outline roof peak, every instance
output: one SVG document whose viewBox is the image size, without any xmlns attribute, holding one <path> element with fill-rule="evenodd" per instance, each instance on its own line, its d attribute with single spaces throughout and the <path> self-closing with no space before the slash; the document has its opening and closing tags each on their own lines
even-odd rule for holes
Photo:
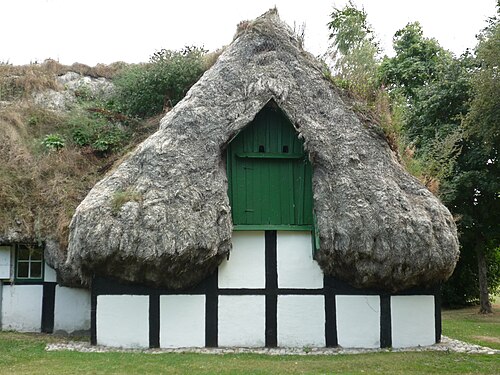
<svg viewBox="0 0 500 375">
<path fill-rule="evenodd" d="M 278 10 L 275 6 L 256 18 L 252 20 L 244 20 L 240 21 L 237 25 L 237 29 L 233 40 L 249 29 L 252 29 L 256 25 L 267 23 L 271 23 L 282 22 L 279 16 Z"/>
</svg>

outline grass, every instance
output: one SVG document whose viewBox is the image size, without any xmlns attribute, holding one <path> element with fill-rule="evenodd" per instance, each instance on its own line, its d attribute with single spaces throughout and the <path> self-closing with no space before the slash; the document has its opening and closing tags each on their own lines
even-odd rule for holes
<svg viewBox="0 0 500 375">
<path fill-rule="evenodd" d="M 443 334 L 447 336 L 468 342 L 500 350 L 500 299 L 498 298 L 493 306 L 494 314 L 478 314 L 479 307 L 475 306 L 454 310 L 443 310 L 442 316 L 443 318 Z"/>
<path fill-rule="evenodd" d="M 112 210 L 114 214 L 117 214 L 125 203 L 132 201 L 137 202 L 142 202 L 142 196 L 139 192 L 132 190 L 128 189 L 123 191 L 117 191 L 113 196 L 111 204 Z"/>
<path fill-rule="evenodd" d="M 233 355 L 183 354 L 107 353 L 50 352 L 44 350 L 46 342 L 55 341 L 54 337 L 43 335 L 23 334 L 8 332 L 0 332 L 0 373 L 11 374 L 133 374 L 137 373 L 146 374 L 168 373 L 173 374 L 197 373 L 204 374 L 305 374 L 341 373 L 346 374 L 381 374 L 402 373 L 406 374 L 439 373 L 464 374 L 491 374 L 499 372 L 498 356 L 486 355 L 473 355 L 439 352 L 375 353 L 355 355 L 315 356 L 271 356 L 251 354 Z"/>
<path fill-rule="evenodd" d="M 26 334 L 10 332 L 0 332 L 0 374 L 116 374 L 240 374 L 430 374 L 494 374 L 500 372 L 499 355 L 486 355 L 439 352 L 387 352 L 352 355 L 312 356 L 272 356 L 252 354 L 235 355 L 185 354 L 166 353 L 160 354 L 132 353 L 82 353 L 65 351 L 57 352 L 48 352 L 44 350 L 46 343 L 64 341 L 68 339 L 42 334 Z M 498 341 L 500 337 L 499 313 L 486 316 L 478 316 L 476 307 L 457 310 L 443 311 L 443 324 L 444 334 L 454 338 L 498 348 Z"/>
<path fill-rule="evenodd" d="M 56 77 L 64 74 L 70 71 L 96 78 L 103 77 L 108 78 L 112 78 L 128 64 L 121 62 L 117 62 L 109 65 L 99 64 L 93 67 L 78 63 L 69 66 L 63 65 L 53 59 L 48 59 L 41 63 L 33 63 L 28 65 L 16 66 L 8 64 L 0 64 L 0 101 L 17 99 L 22 97 L 26 98 L 35 92 L 48 89 L 58 90 L 62 89 L 61 85 L 57 82 Z"/>
<path fill-rule="evenodd" d="M 16 66 L 0 62 L 0 233 L 18 232 L 24 240 L 35 241 L 51 238 L 58 240 L 62 250 L 66 247 L 69 224 L 75 209 L 94 185 L 120 160 L 141 141 L 157 129 L 161 115 L 142 120 L 133 119 L 116 111 L 110 98 L 91 95 L 84 88 L 78 91 L 77 99 L 66 112 L 56 112 L 37 104 L 33 100 L 33 94 L 47 90 L 61 91 L 65 88 L 56 78 L 68 72 L 74 72 L 96 78 L 103 77 L 112 79 L 128 66 L 125 62 L 108 65 L 99 64 L 94 67 L 76 63 L 71 66 L 65 66 L 53 60 L 47 60 L 42 63 Z M 124 192 L 113 201 L 116 212 L 127 201 L 140 201 L 140 196 L 133 192 Z"/>
</svg>

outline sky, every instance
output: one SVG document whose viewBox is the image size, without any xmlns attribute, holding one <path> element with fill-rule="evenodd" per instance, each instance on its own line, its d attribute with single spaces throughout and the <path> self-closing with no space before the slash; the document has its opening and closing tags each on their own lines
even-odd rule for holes
<svg viewBox="0 0 500 375">
<path fill-rule="evenodd" d="M 122 61 L 130 63 L 145 62 L 156 51 L 162 49 L 180 49 L 187 45 L 202 46 L 208 50 L 215 50 L 230 43 L 240 21 L 253 19 L 276 5 L 282 20 L 297 30 L 305 25 L 305 48 L 315 55 L 322 55 L 328 47 L 328 30 L 326 25 L 334 7 L 343 7 L 348 0 L 153 0 L 0 0 L 0 62 L 7 62 L 17 65 L 38 62 L 51 58 L 68 65 L 77 62 L 89 65 Z M 409 22 L 418 21 L 422 24 L 425 36 L 436 38 L 443 47 L 459 55 L 467 48 L 474 48 L 476 41 L 475 36 L 486 24 L 486 19 L 496 13 L 496 0 L 352 0 L 359 8 L 363 7 L 385 53 L 392 55 L 392 38 L 395 32 L 403 27 Z"/>
</svg>

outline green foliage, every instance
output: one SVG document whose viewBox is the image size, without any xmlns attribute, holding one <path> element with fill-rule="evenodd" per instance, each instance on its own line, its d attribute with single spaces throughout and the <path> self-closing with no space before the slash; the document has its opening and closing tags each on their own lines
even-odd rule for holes
<svg viewBox="0 0 500 375">
<path fill-rule="evenodd" d="M 377 88 L 377 82 L 376 78 L 377 74 L 377 56 L 379 49 L 372 30 L 367 21 L 367 13 L 363 10 L 358 10 L 352 2 L 350 2 L 342 9 L 335 8 L 331 15 L 331 21 L 327 24 L 330 31 L 329 37 L 331 41 L 330 52 L 330 56 L 333 60 L 336 75 L 334 81 L 342 87 L 346 88 L 351 92 L 363 98 L 368 98 L 372 97 Z"/>
<path fill-rule="evenodd" d="M 439 67 L 440 73 L 433 79 L 428 78 L 422 86 L 413 86 L 411 97 L 407 97 L 413 99 L 408 111 L 408 116 L 405 126 L 406 134 L 420 151 L 424 155 L 432 144 L 427 141 L 434 139 L 445 139 L 451 134 L 460 131 L 462 119 L 468 113 L 471 87 L 470 82 L 470 72 L 473 66 L 470 55 L 465 55 L 460 58 L 449 61 L 446 66 Z M 404 81 L 399 84 L 404 88 Z M 461 137 L 457 137 L 457 142 Z"/>
<path fill-rule="evenodd" d="M 92 91 L 89 86 L 84 84 L 80 86 L 75 90 L 74 94 L 77 98 L 80 103 L 82 103 L 86 104 L 86 103 L 94 101 L 98 99 L 92 92 Z"/>
<path fill-rule="evenodd" d="M 54 134 L 49 134 L 44 137 L 42 141 L 42 145 L 46 147 L 48 150 L 53 151 L 57 151 L 64 147 L 65 143 L 64 138 L 60 135 L 56 133 L 52 133 Z"/>
<path fill-rule="evenodd" d="M 469 271 L 451 279 L 449 283 L 457 283 L 456 290 L 467 282 L 473 283 L 477 277 L 476 250 L 478 245 L 487 258 L 489 291 L 494 292 L 500 284 L 500 226 L 498 222 L 498 212 L 500 212 L 500 167 L 498 157 L 499 137 L 498 118 L 499 120 L 498 98 L 500 94 L 500 87 L 498 83 L 498 71 L 500 51 L 499 23 L 497 18 L 492 18 L 489 26 L 480 36 L 476 52 L 476 67 L 470 80 L 472 88 L 472 98 L 470 110 L 465 117 L 464 125 L 465 135 L 461 153 L 457 160 L 454 173 L 443 182 L 443 199 L 453 213 L 460 217 L 459 226 L 462 248 L 462 269 L 469 267 Z"/>
<path fill-rule="evenodd" d="M 407 24 L 403 29 L 397 31 L 393 39 L 393 47 L 397 55 L 392 58 L 385 57 L 382 62 L 379 73 L 379 78 L 382 83 L 392 89 L 396 88 L 402 92 L 404 96 L 411 100 L 415 99 L 415 90 L 423 87 L 430 82 L 440 78 L 440 74 L 445 67 L 452 61 L 452 55 L 441 47 L 435 39 L 431 39 L 423 37 L 423 31 L 421 25 L 417 22 Z"/>
<path fill-rule="evenodd" d="M 115 151 L 122 146 L 127 137 L 127 130 L 121 125 L 115 124 L 102 117 L 97 113 L 92 113 L 80 111 L 74 111 L 67 121 L 67 125 L 70 132 L 71 138 L 74 144 L 80 147 L 89 147 L 94 150 L 101 153 Z"/>
<path fill-rule="evenodd" d="M 470 94 L 470 73 L 472 69 L 472 60 L 468 54 L 456 59 L 433 39 L 424 38 L 421 26 L 417 23 L 410 23 L 404 28 L 396 32 L 393 42 L 396 55 L 391 58 L 385 57 L 379 69 L 379 78 L 384 85 L 388 87 L 393 97 L 404 97 L 405 105 L 402 126 L 402 136 L 407 147 L 413 150 L 409 166 L 422 182 L 436 193 L 441 182 L 453 173 L 456 161 L 461 151 L 464 135 L 462 120 L 467 113 Z"/>
<path fill-rule="evenodd" d="M 477 305 L 479 302 L 479 286 L 477 272 L 477 259 L 475 251 L 470 251 L 469 248 L 474 246 L 474 242 L 461 240 L 463 246 L 459 260 L 453 274 L 447 282 L 442 286 L 442 299 L 445 306 L 454 308 L 469 305 Z M 492 249 L 486 253 L 488 268 L 487 273 L 491 295 L 494 295 L 500 291 L 500 249 L 498 246 L 496 249 Z"/>
<path fill-rule="evenodd" d="M 331 20 L 328 24 L 330 32 L 329 38 L 332 42 L 332 47 L 339 53 L 345 55 L 350 53 L 353 49 L 357 49 L 367 41 L 375 44 L 374 40 L 373 31 L 367 21 L 367 15 L 364 9 L 358 10 L 351 0 L 343 9 L 334 8 L 334 11 L 330 14 Z"/>
<path fill-rule="evenodd" d="M 149 63 L 132 66 L 122 72 L 114 81 L 116 89 L 116 94 L 113 100 L 113 104 L 116 109 L 131 116 L 144 117 L 161 113 L 166 108 L 171 108 L 185 95 L 188 90 L 202 75 L 206 67 L 204 59 L 206 51 L 196 47 L 187 47 L 180 51 L 161 50 L 152 56 Z"/>
<path fill-rule="evenodd" d="M 19 66 L 0 65 L 0 91 L 7 86 L 20 91 L 18 96 L 10 89 L 8 98 L 0 92 L 1 100 L 17 100 L 0 108 L 0 230 L 3 234 L 16 227 L 27 238 L 56 238 L 64 249 L 68 238 L 69 224 L 75 209 L 89 191 L 121 156 L 125 150 L 132 147 L 154 130 L 151 124 L 146 122 L 139 123 L 107 107 L 98 94 L 93 94 L 87 85 L 78 90 L 78 99 L 70 111 L 58 112 L 33 103 L 32 93 L 49 89 L 61 89 L 55 77 L 75 68 L 64 67 L 54 62 L 54 64 Z M 96 77 L 104 74 L 109 78 L 119 67 L 98 66 L 92 69 L 81 65 L 84 73 Z"/>
<path fill-rule="evenodd" d="M 394 41 L 395 57 L 384 59 L 380 67 L 379 77 L 383 85 L 389 88 L 392 96 L 404 96 L 405 102 L 402 136 L 412 151 L 409 165 L 428 187 L 435 187 L 443 201 L 458 220 L 461 248 L 461 257 L 455 273 L 444 288 L 444 303 L 457 305 L 477 301 L 479 297 L 477 249 L 485 253 L 488 263 L 488 280 L 492 292 L 500 283 L 498 248 L 500 227 L 498 223 L 500 180 L 498 161 L 499 130 L 498 125 L 500 88 L 498 76 L 500 49 L 498 24 L 495 18 L 490 21 L 490 26 L 481 35 L 475 58 L 468 53 L 456 59 L 433 39 L 424 38 L 421 26 L 417 23 L 411 23 L 395 34 Z"/>
<path fill-rule="evenodd" d="M 474 94 L 470 109 L 466 119 L 466 123 L 469 131 L 475 134 L 485 143 L 485 147 L 489 149 L 497 148 L 500 143 L 500 106 L 499 102 L 500 94 L 500 24 L 497 18 L 492 18 L 489 25 L 479 36 L 480 42 L 476 51 L 478 68 L 473 76 L 472 83 Z"/>
<path fill-rule="evenodd" d="M 406 97 L 407 103 L 402 127 L 402 131 L 407 144 L 415 150 L 412 161 L 412 165 L 419 165 L 418 177 L 429 187 L 452 175 L 457 158 L 461 151 L 464 134 L 462 120 L 467 112 L 470 93 L 470 76 L 469 71 L 470 59 L 467 55 L 459 59 L 453 59 L 446 68 L 443 67 L 439 77 L 433 80 L 429 80 L 421 87 L 413 86 L 411 97 Z M 398 92 L 404 96 L 405 91 L 394 91 L 392 96 Z"/>
<path fill-rule="evenodd" d="M 425 148 L 420 149 L 422 154 L 416 158 L 414 155 L 414 160 L 419 160 L 422 167 L 420 174 L 425 184 L 431 184 L 433 181 L 438 183 L 443 181 L 453 174 L 457 158 L 459 157 L 462 148 L 461 143 L 463 137 L 463 133 L 460 126 L 442 137 L 437 135 L 433 138 L 426 141 Z M 436 192 L 443 194 L 443 187 L 441 186 Z"/>
<path fill-rule="evenodd" d="M 116 150 L 122 143 L 122 142 L 125 137 L 123 130 L 122 130 L 116 126 L 109 126 L 102 129 L 102 131 L 96 134 L 96 139 L 92 143 L 92 148 L 100 152 L 107 152 Z"/>
<path fill-rule="evenodd" d="M 478 275 L 476 247 L 479 243 L 487 259 L 488 271 L 488 280 L 490 293 L 494 292 L 500 284 L 500 256 L 498 255 L 500 239 L 500 227 L 498 223 L 498 212 L 500 212 L 500 172 L 496 155 L 496 151 L 488 151 L 486 144 L 476 137 L 469 136 L 464 142 L 462 153 L 457 160 L 453 174 L 443 181 L 442 194 L 443 200 L 451 211 L 460 218 L 458 226 L 462 248 L 462 257 L 457 267 L 457 271 L 449 281 L 448 292 L 445 296 L 454 296 L 448 303 L 465 303 L 478 298 L 479 292 L 477 283 Z"/>
</svg>

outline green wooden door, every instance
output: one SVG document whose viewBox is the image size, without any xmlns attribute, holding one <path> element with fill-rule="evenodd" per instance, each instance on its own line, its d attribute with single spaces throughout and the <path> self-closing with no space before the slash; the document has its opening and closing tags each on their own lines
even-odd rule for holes
<svg viewBox="0 0 500 375">
<path fill-rule="evenodd" d="M 283 229 L 296 230 L 312 229 L 313 222 L 312 207 L 312 168 L 303 149 L 303 142 L 299 140 L 291 123 L 278 108 L 265 107 L 256 117 L 229 145 L 227 157 L 229 186 L 229 195 L 231 202 L 233 223 L 236 229 Z"/>
</svg>

